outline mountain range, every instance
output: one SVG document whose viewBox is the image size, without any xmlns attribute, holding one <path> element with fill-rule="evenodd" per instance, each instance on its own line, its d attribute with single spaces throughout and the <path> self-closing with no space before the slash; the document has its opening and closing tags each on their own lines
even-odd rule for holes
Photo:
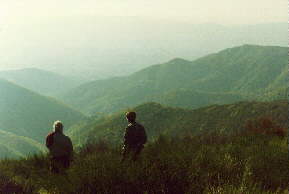
<svg viewBox="0 0 289 194">
<path fill-rule="evenodd" d="M 173 106 L 196 108 L 217 103 L 231 103 L 243 100 L 253 100 L 282 99 L 286 98 L 288 84 L 287 80 L 288 70 L 288 47 L 245 45 L 237 47 L 231 48 L 191 61 L 186 60 L 179 58 L 174 59 L 166 63 L 154 65 L 132 74 L 128 76 L 118 77 L 90 82 L 79 86 L 60 96 L 64 102 L 88 114 L 103 113 L 108 113 L 117 111 L 128 107 L 132 107 L 146 102 L 153 101 Z"/>
<path fill-rule="evenodd" d="M 288 117 L 288 104 L 286 100 L 288 95 L 288 84 L 287 80 L 288 70 L 288 47 L 246 45 L 230 48 L 203 57 L 193 61 L 177 58 L 161 64 L 157 64 L 143 69 L 127 76 L 117 77 L 101 80 L 92 81 L 79 85 L 82 81 L 37 69 L 28 69 L 0 72 L 0 76 L 6 79 L 0 79 L 0 157 L 17 157 L 45 150 L 44 145 L 45 136 L 50 131 L 55 120 L 62 120 L 66 130 L 72 137 L 75 144 L 82 144 L 92 139 L 101 138 L 120 143 L 125 125 L 124 112 L 131 109 L 137 111 L 140 121 L 147 127 L 150 140 L 161 134 L 173 135 L 182 135 L 187 133 L 213 130 L 228 131 L 243 128 L 247 120 L 263 116 L 273 118 L 281 127 L 286 126 Z"/>
<path fill-rule="evenodd" d="M 267 23 L 248 25 L 223 25 L 211 23 L 196 24 L 189 21 L 180 21 L 156 20 L 134 17 L 122 17 L 78 16 L 76 17 L 53 17 L 53 22 L 48 22 L 42 19 L 40 23 L 34 23 L 31 20 L 21 24 L 21 29 L 13 25 L 8 28 L 3 27 L 0 33 L 4 42 L 0 46 L 2 56 L 0 60 L 0 69 L 11 67 L 16 68 L 35 67 L 60 73 L 64 75 L 80 77 L 84 79 L 102 79 L 114 76 L 119 76 L 128 75 L 151 65 L 167 61 L 176 56 L 186 59 L 193 60 L 205 55 L 238 45 L 247 44 L 269 45 L 288 46 L 288 41 L 287 22 L 281 23 Z M 24 36 L 19 36 L 19 30 L 26 35 Z M 60 27 L 55 29 L 55 25 Z M 42 26 L 37 28 L 34 26 Z"/>
</svg>

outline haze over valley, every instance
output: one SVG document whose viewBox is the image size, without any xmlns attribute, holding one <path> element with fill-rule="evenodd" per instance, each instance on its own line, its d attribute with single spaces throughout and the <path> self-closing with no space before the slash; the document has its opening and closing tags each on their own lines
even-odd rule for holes
<svg viewBox="0 0 289 194">
<path fill-rule="evenodd" d="M 0 61 L 0 70 L 5 70 L 27 68 L 35 68 L 52 71 L 61 75 L 79 78 L 85 80 L 93 80 L 106 78 L 116 76 L 128 75 L 151 65 L 171 60 L 176 57 L 183 58 L 187 60 L 194 60 L 198 58 L 214 52 L 218 52 L 226 48 L 247 44 L 286 46 L 288 45 L 287 34 L 287 23 L 242 24 L 236 25 L 229 24 L 225 25 L 221 25 L 212 23 L 196 24 L 189 22 L 144 19 L 135 17 L 88 17 L 55 17 L 48 21 L 44 20 L 36 21 L 29 21 L 24 24 L 3 26 L 0 32 L 0 37 L 3 41 L 0 47 L 0 51 L 2 54 Z M 23 32 L 18 35 L 18 31 Z M 14 45 L 17 40 L 17 46 Z"/>
<path fill-rule="evenodd" d="M 218 194 L 269 193 L 288 194 L 289 188 L 288 134 L 289 130 L 288 29 L 288 2 L 284 0 L 204 0 L 200 1 L 184 0 L 111 0 L 51 0 L 47 1 L 31 0 L 0 1 L 0 193 L 26 193 L 69 194 L 122 193 L 151 194 L 191 193 Z"/>
</svg>

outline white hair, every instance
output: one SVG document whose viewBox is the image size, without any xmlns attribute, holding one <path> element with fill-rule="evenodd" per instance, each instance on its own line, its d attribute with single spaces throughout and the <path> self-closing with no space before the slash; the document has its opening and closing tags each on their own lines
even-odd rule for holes
<svg viewBox="0 0 289 194">
<path fill-rule="evenodd" d="M 63 133 L 63 125 L 61 121 L 58 120 L 54 122 L 53 127 L 54 132 L 59 132 Z"/>
</svg>

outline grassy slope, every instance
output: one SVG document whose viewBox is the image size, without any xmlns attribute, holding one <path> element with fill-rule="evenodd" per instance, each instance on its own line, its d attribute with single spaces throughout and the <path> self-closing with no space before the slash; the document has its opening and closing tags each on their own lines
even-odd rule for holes
<svg viewBox="0 0 289 194">
<path fill-rule="evenodd" d="M 181 98 L 187 98 L 188 93 L 181 92 L 184 90 L 190 91 L 191 95 L 206 99 L 214 99 L 218 94 L 224 97 L 221 103 L 234 102 L 244 98 L 248 99 L 254 98 L 260 100 L 265 92 L 270 93 L 274 95 L 279 88 L 288 88 L 286 78 L 287 72 L 286 68 L 288 63 L 288 48 L 280 47 L 244 45 L 244 46 L 227 49 L 218 53 L 206 56 L 195 61 L 188 61 L 181 59 L 175 59 L 164 64 L 156 65 L 147 68 L 128 76 L 96 81 L 82 85 L 66 94 L 63 98 L 64 101 L 88 113 L 116 111 L 128 107 L 134 106 L 148 101 L 158 95 L 159 102 L 165 103 L 167 98 L 171 98 L 169 105 L 180 104 Z M 190 101 L 184 106 L 193 107 L 199 107 L 213 103 L 219 103 L 219 100 L 206 102 Z M 181 90 L 176 98 L 167 97 L 172 92 L 176 93 Z M 164 101 L 161 99 L 164 95 Z M 285 95 L 280 97 L 284 99 Z M 231 93 L 230 96 L 225 94 Z"/>
</svg>

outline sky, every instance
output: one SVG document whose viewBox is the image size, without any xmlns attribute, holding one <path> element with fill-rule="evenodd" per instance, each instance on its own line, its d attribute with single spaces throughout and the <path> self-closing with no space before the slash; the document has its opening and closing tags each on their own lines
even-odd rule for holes
<svg viewBox="0 0 289 194">
<path fill-rule="evenodd" d="M 211 35 L 218 31 L 220 41 L 229 38 L 224 35 L 232 33 L 211 24 L 218 24 L 226 26 L 251 25 L 269 23 L 288 23 L 287 0 L 203 0 L 199 1 L 193 0 L 48 0 L 0 0 L 0 70 L 28 67 L 39 67 L 59 71 L 62 64 L 66 68 L 72 64 L 80 64 L 74 71 L 77 71 L 79 67 L 84 66 L 101 71 L 106 66 L 116 69 L 116 65 L 125 64 L 139 64 L 144 63 L 151 64 L 161 62 L 170 58 L 181 57 L 193 58 L 192 54 L 199 55 L 207 54 L 210 50 L 202 52 L 202 46 L 217 49 L 224 46 L 231 46 L 234 42 L 239 45 L 240 41 L 231 40 L 231 44 L 217 46 L 211 45 L 220 43 L 212 41 Z M 197 24 L 206 24 L 206 27 L 192 27 Z M 197 45 L 195 51 L 189 48 Z M 272 31 L 271 35 L 280 36 Z M 237 30 L 241 35 L 243 30 Z M 190 34 L 199 31 L 197 35 Z M 248 41 L 256 39 L 249 37 Z M 206 30 L 209 24 L 211 29 Z M 123 68 L 118 71 L 127 71 Z M 267 35 L 262 39 L 268 39 Z M 235 39 L 244 38 L 239 36 Z"/>
<path fill-rule="evenodd" d="M 35 20 L 46 17 L 48 19 L 53 16 L 89 15 L 100 16 L 131 16 L 175 20 L 188 20 L 200 23 L 227 23 L 231 24 L 250 23 L 279 22 L 287 21 L 287 7 L 288 9 L 287 0 L 220 0 L 216 1 L 208 0 L 127 0 L 51 0 L 47 1 L 41 0 L 0 0 L 0 12 L 1 22 L 11 22 L 20 23 L 25 22 L 25 17 L 29 17 Z"/>
</svg>

